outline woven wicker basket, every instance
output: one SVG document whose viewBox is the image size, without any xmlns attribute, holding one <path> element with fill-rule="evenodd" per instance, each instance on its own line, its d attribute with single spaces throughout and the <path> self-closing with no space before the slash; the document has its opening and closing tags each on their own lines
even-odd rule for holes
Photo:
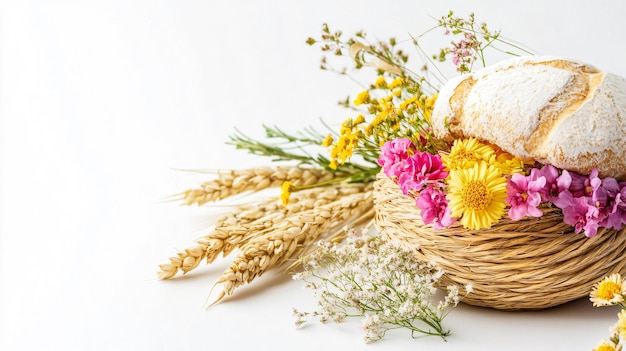
<svg viewBox="0 0 626 351">
<path fill-rule="evenodd" d="M 564 223 L 560 214 L 549 208 L 544 209 L 544 215 L 539 218 L 531 218 L 515 221 L 505 218 L 490 229 L 475 231 L 468 230 L 459 225 L 440 230 L 424 224 L 413 199 L 402 194 L 395 182 L 381 173 L 376 180 L 374 189 L 375 225 L 388 238 L 415 249 L 417 256 L 421 259 L 438 263 L 446 272 L 442 280 L 442 286 L 451 284 L 462 285 L 471 283 L 474 291 L 463 300 L 467 304 L 505 310 L 543 309 L 565 303 L 588 295 L 593 285 L 611 272 L 626 273 L 626 234 L 624 228 L 620 231 L 600 229 L 594 238 L 587 238 L 582 234 L 575 234 L 572 227 Z"/>
</svg>

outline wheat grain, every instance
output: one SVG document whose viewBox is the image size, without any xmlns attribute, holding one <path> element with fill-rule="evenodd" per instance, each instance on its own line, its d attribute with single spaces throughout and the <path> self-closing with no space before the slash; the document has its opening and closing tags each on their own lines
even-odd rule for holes
<svg viewBox="0 0 626 351">
<path fill-rule="evenodd" d="M 237 287 L 250 282 L 255 278 L 263 274 L 272 268 L 277 267 L 306 247 L 310 246 L 324 234 L 345 226 L 348 221 L 360 218 L 361 214 L 369 212 L 373 208 L 371 185 L 362 191 L 343 195 L 336 201 L 294 214 L 277 224 L 272 230 L 254 238 L 240 248 L 241 252 L 229 267 L 217 281 L 216 285 L 221 283 L 222 291 L 213 304 L 218 303 L 226 296 L 230 296 Z"/>
<path fill-rule="evenodd" d="M 290 181 L 294 186 L 310 185 L 322 182 L 330 179 L 337 175 L 319 168 L 309 168 L 296 166 L 292 167 L 281 166 L 277 167 L 263 167 L 239 170 L 217 171 L 217 178 L 203 183 L 199 188 L 191 189 L 187 190 L 182 193 L 175 196 L 174 199 L 181 200 L 183 204 L 188 205 L 196 204 L 200 206 L 210 202 L 226 199 L 232 196 L 250 191 L 255 192 L 271 187 L 281 186 L 284 181 Z"/>
<path fill-rule="evenodd" d="M 278 198 L 273 198 L 259 204 L 255 204 L 242 206 L 232 213 L 218 219 L 217 224 L 211 233 L 198 240 L 197 245 L 179 252 L 176 257 L 170 257 L 170 263 L 160 265 L 158 275 L 160 279 L 170 279 L 180 270 L 184 274 L 196 268 L 202 260 L 206 259 L 207 264 L 212 262 L 221 254 L 226 256 L 239 247 L 273 229 L 279 223 L 289 216 L 323 206 L 346 195 L 362 192 L 364 188 L 364 184 L 356 183 L 354 184 L 344 184 L 320 188 L 306 189 L 296 192 L 287 206 L 283 206 Z"/>
</svg>

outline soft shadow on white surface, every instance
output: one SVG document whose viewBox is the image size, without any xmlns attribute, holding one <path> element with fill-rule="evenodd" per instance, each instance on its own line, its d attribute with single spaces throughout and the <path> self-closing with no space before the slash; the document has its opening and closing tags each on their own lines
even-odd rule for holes
<svg viewBox="0 0 626 351">
<path fill-rule="evenodd" d="M 338 108 L 335 102 L 360 89 L 356 83 L 317 69 L 321 52 L 304 44 L 306 37 L 317 35 L 324 21 L 349 33 L 364 29 L 374 37 L 407 37 L 430 28 L 435 18 L 453 9 L 461 15 L 472 11 L 490 26 L 542 53 L 576 58 L 625 76 L 626 47 L 618 42 L 626 6 L 620 1 L 597 2 L 532 0 L 523 2 L 383 1 L 248 1 L 231 3 L 212 1 L 95 1 L 8 1 L 1 4 L 0 115 L 0 350 L 141 350 L 346 349 L 519 350 L 590 349 L 608 335 L 608 329 L 616 320 L 616 310 L 595 308 L 585 299 L 544 311 L 510 313 L 462 305 L 444 321 L 452 331 L 447 343 L 432 337 L 411 338 L 406 331 L 393 331 L 381 343 L 363 345 L 358 320 L 340 326 L 311 323 L 299 331 L 294 327 L 291 308 L 314 308 L 311 293 L 287 277 L 269 274 L 210 309 L 205 308 L 211 287 L 233 257 L 199 268 L 187 276 L 164 282 L 156 279 L 157 266 L 207 232 L 217 208 L 182 207 L 161 199 L 201 183 L 206 178 L 173 169 L 226 169 L 268 164 L 224 144 L 237 126 L 251 136 L 261 136 L 261 123 L 276 124 L 289 131 L 319 123 L 319 117 L 339 124 L 349 113 Z"/>
</svg>

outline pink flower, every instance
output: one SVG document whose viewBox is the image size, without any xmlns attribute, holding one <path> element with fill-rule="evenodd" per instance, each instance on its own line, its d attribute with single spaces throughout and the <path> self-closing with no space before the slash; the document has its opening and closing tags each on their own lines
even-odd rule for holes
<svg viewBox="0 0 626 351">
<path fill-rule="evenodd" d="M 534 180 L 516 172 L 507 183 L 507 193 L 508 191 L 507 201 L 510 206 L 508 213 L 509 217 L 513 220 L 518 220 L 526 216 L 541 217 L 544 213 L 536 207 L 541 203 L 541 192 L 544 187 L 546 182 L 546 177 L 542 176 Z"/>
<path fill-rule="evenodd" d="M 582 196 L 584 197 L 577 197 L 573 198 L 572 204 L 563 209 L 564 222 L 574 227 L 576 233 L 584 232 L 587 237 L 593 237 L 597 234 L 597 230 L 599 226 L 599 222 L 601 221 L 599 208 L 589 204 L 590 198 Z"/>
<path fill-rule="evenodd" d="M 557 168 L 551 165 L 546 165 L 540 169 L 532 168 L 530 175 L 531 180 L 535 180 L 541 177 L 545 177 L 546 180 L 543 188 L 540 192 L 543 198 L 543 201 L 547 201 L 551 202 L 557 207 L 562 209 L 570 205 L 573 197 L 569 190 L 572 179 L 568 171 L 564 170 L 561 171 Z"/>
<path fill-rule="evenodd" d="M 416 205 L 421 211 L 421 216 L 425 224 L 433 224 L 434 229 L 441 229 L 449 226 L 455 221 L 450 215 L 450 209 L 448 205 L 448 201 L 444 193 L 440 189 L 436 189 L 431 186 L 429 186 L 418 194 L 419 196 L 416 201 Z"/>
<path fill-rule="evenodd" d="M 385 174 L 391 178 L 400 176 L 401 163 L 408 158 L 410 153 L 409 150 L 414 150 L 415 148 L 413 144 L 409 138 L 399 138 L 386 142 L 381 148 L 381 153 L 377 163 L 382 167 Z"/>
<path fill-rule="evenodd" d="M 615 214 L 619 217 L 622 224 L 626 224 L 626 201 L 625 203 L 626 197 L 626 182 L 622 182 L 618 184 L 619 188 L 619 192 L 616 196 L 615 204 L 616 208 Z"/>
<path fill-rule="evenodd" d="M 592 193 L 592 202 L 598 208 L 603 219 L 600 223 L 600 226 L 617 230 L 621 229 L 622 223 L 622 214 L 620 210 L 620 206 L 623 202 L 622 195 L 620 192 L 620 188 L 617 182 L 614 178 L 608 177 L 601 180 L 601 186 L 597 187 Z"/>
<path fill-rule="evenodd" d="M 405 195 L 412 191 L 418 192 L 428 185 L 432 184 L 440 187 L 444 186 L 443 181 L 448 175 L 449 172 L 445 171 L 440 155 L 433 155 L 427 152 L 422 152 L 418 151 L 413 155 L 406 159 L 401 166 L 401 173 L 398 177 L 398 184 Z"/>
<path fill-rule="evenodd" d="M 593 169 L 589 176 L 582 175 L 575 172 L 571 172 L 571 178 L 572 178 L 569 190 L 573 195 L 575 197 L 586 196 L 590 196 L 592 192 L 600 186 L 601 181 L 598 177 L 598 173 L 597 169 Z"/>
</svg>

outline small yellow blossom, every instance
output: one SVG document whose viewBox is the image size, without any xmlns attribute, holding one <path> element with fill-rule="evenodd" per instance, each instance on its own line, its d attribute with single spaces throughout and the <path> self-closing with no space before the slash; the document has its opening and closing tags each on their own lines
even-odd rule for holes
<svg viewBox="0 0 626 351">
<path fill-rule="evenodd" d="M 381 88 L 385 88 L 387 85 L 387 83 L 384 77 L 383 76 L 379 76 L 376 80 L 374 84 L 376 87 Z"/>
<path fill-rule="evenodd" d="M 324 147 L 328 147 L 333 144 L 333 139 L 330 133 L 326 136 L 326 137 L 322 143 L 322 146 Z"/>
<path fill-rule="evenodd" d="M 354 101 L 354 103 L 357 107 L 358 106 L 362 104 L 365 104 L 370 102 L 370 95 L 369 91 L 365 90 L 367 91 L 362 91 L 362 92 L 358 94 Z"/>
<path fill-rule="evenodd" d="M 438 97 L 438 94 L 436 93 L 426 99 L 425 102 L 425 107 L 431 109 L 433 108 Z"/>
<path fill-rule="evenodd" d="M 424 120 L 430 123 L 433 108 L 435 103 L 438 96 L 438 94 L 435 94 L 431 96 L 426 98 L 422 107 Z"/>
<path fill-rule="evenodd" d="M 361 115 L 358 115 L 355 119 L 353 123 L 354 125 L 358 125 L 365 122 L 365 120 L 364 116 L 360 114 Z"/>
<path fill-rule="evenodd" d="M 285 206 L 288 204 L 291 193 L 294 189 L 294 188 L 291 182 L 287 181 L 284 181 L 281 187 L 282 191 L 280 197 L 283 205 Z"/>
<path fill-rule="evenodd" d="M 417 100 L 417 96 L 414 96 L 410 98 L 405 100 L 400 103 L 399 108 L 402 110 L 407 110 L 409 107 L 409 105 L 414 104 Z"/>
<path fill-rule="evenodd" d="M 390 90 L 394 90 L 396 88 L 400 87 L 404 84 L 405 80 L 404 78 L 395 78 L 388 86 L 388 87 Z"/>
<path fill-rule="evenodd" d="M 375 129 L 384 121 L 386 117 L 386 113 L 380 113 L 372 120 L 366 129 L 366 135 L 370 136 L 371 135 L 373 134 L 374 129 Z"/>
<path fill-rule="evenodd" d="M 590 294 L 590 300 L 595 307 L 613 305 L 624 302 L 625 283 L 620 274 L 614 273 L 604 278 L 601 282 L 594 285 Z"/>
</svg>

